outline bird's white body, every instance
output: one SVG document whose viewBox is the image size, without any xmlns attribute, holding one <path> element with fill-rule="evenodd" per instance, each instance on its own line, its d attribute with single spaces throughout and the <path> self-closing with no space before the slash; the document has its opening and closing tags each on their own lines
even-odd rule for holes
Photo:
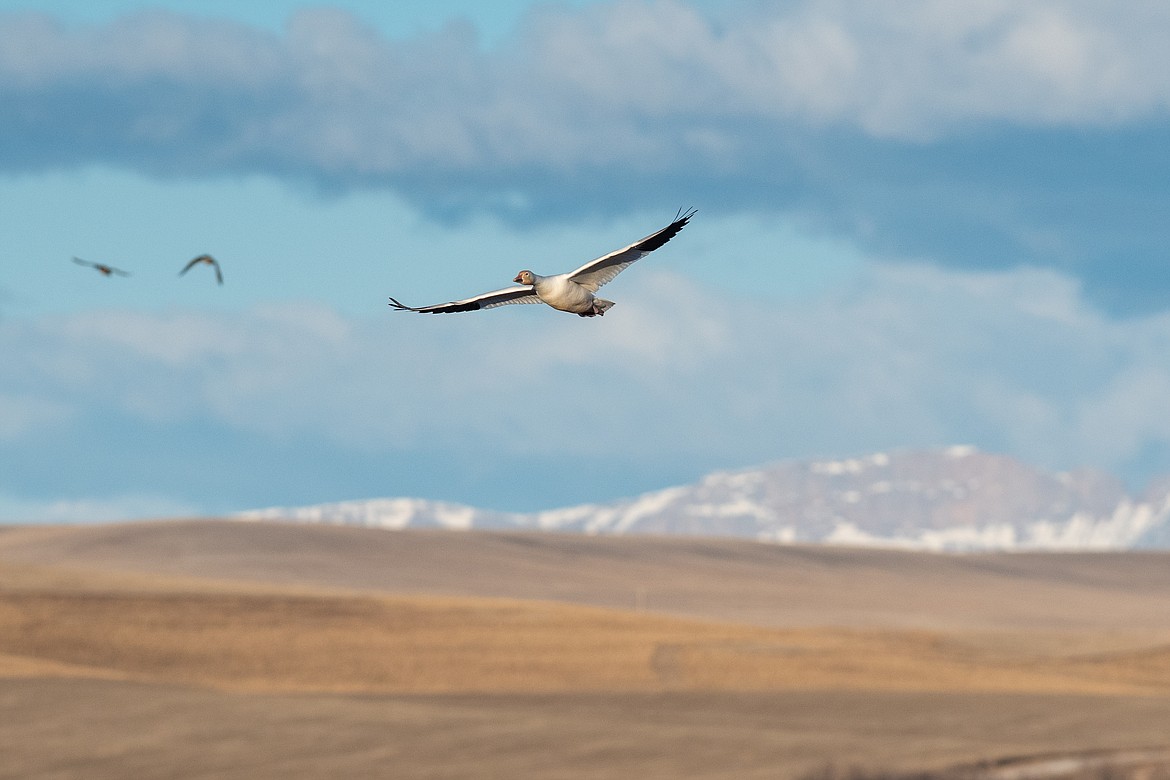
<svg viewBox="0 0 1170 780">
<path fill-rule="evenodd" d="M 592 291 L 585 286 L 571 279 L 571 274 L 560 274 L 549 276 L 541 276 L 529 271 L 522 271 L 514 281 L 532 285 L 537 296 L 540 300 L 555 309 L 584 316 L 603 315 L 606 310 L 613 306 L 613 302 L 595 297 Z"/>
</svg>

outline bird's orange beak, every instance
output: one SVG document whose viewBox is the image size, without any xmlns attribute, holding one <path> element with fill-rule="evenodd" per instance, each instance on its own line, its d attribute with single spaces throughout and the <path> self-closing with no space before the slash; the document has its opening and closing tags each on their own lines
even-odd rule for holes
<svg viewBox="0 0 1170 780">
<path fill-rule="evenodd" d="M 521 283 L 521 275 L 517 274 L 513 281 L 517 283 Z"/>
</svg>

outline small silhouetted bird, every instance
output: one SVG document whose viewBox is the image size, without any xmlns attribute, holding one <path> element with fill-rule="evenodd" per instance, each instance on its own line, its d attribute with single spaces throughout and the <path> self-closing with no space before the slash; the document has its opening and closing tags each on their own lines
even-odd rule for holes
<svg viewBox="0 0 1170 780">
<path fill-rule="evenodd" d="M 186 266 L 179 272 L 180 277 L 197 264 L 206 264 L 214 267 L 218 284 L 223 285 L 223 278 L 221 269 L 218 262 L 211 256 L 207 254 L 203 254 L 194 258 L 186 264 Z"/>
<path fill-rule="evenodd" d="M 90 262 L 77 257 L 72 257 L 73 262 L 80 265 L 93 268 L 105 276 L 117 275 L 122 276 L 130 276 L 129 272 L 110 266 L 106 264 Z"/>
</svg>

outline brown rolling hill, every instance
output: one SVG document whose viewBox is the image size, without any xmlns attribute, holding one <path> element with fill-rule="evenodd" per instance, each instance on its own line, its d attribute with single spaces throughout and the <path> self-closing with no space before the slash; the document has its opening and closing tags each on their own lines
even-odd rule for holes
<svg viewBox="0 0 1170 780">
<path fill-rule="evenodd" d="M 0 533 L 0 726 L 10 739 L 0 754 L 0 777 L 244 776 L 525 777 L 789 777 L 852 765 L 882 771 L 937 770 L 1010 756 L 1170 749 L 1170 553 L 945 555 L 677 538 L 599 538 L 557 534 L 414 532 L 225 521 L 177 521 L 100 526 L 4 528 Z"/>
<path fill-rule="evenodd" d="M 1077 629 L 1170 631 L 1166 598 L 1170 591 L 1170 553 L 1013 553 L 956 555 L 820 546 L 779 546 L 746 541 L 676 537 L 595 537 L 566 534 L 417 531 L 394 532 L 350 527 L 198 520 L 97 526 L 11 527 L 0 531 L 0 561 L 123 575 L 142 574 L 271 585 L 370 591 L 382 593 L 541 599 L 767 626 L 898 627 L 1028 631 Z"/>
</svg>

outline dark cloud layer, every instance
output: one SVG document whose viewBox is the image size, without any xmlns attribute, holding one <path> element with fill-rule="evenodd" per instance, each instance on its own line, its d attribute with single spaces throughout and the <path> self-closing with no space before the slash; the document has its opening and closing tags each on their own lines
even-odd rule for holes
<svg viewBox="0 0 1170 780">
<path fill-rule="evenodd" d="M 1170 28 L 1170 9 L 1136 2 L 1123 13 L 1106 3 L 978 4 L 943 2 L 845 4 L 818 0 L 709 19 L 682 2 L 666 0 L 535 11 L 513 37 L 491 52 L 479 48 L 473 29 L 455 23 L 439 33 L 403 42 L 384 39 L 344 12 L 325 10 L 298 13 L 280 36 L 230 23 L 148 12 L 94 27 L 71 27 L 38 15 L 0 15 L 0 170 L 19 173 L 106 163 L 160 176 L 215 176 L 258 172 L 328 188 L 391 187 L 437 219 L 488 211 L 513 220 L 557 220 L 585 212 L 614 214 L 641 207 L 697 205 L 707 212 L 746 210 L 784 215 L 850 238 L 877 254 L 976 268 L 1035 264 L 1059 268 L 1081 278 L 1091 299 L 1119 313 L 1161 308 L 1170 291 L 1168 206 L 1170 59 L 1162 42 Z"/>
</svg>

